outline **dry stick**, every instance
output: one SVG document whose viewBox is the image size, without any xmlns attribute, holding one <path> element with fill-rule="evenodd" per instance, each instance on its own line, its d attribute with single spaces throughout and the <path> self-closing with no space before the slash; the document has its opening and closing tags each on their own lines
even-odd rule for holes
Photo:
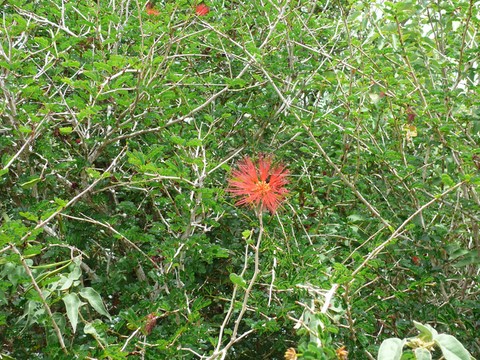
<svg viewBox="0 0 480 360">
<path fill-rule="evenodd" d="M 348 283 L 351 284 L 355 279 L 355 277 L 368 262 L 379 254 L 390 242 L 396 238 L 403 229 L 414 217 L 420 213 L 425 209 L 434 203 L 438 201 L 446 195 L 456 189 L 465 184 L 465 181 L 462 181 L 431 200 L 419 208 L 404 221 L 390 236 L 390 237 L 381 244 L 370 253 L 360 265 L 356 268 L 352 274 L 353 279 Z"/>
<path fill-rule="evenodd" d="M 236 339 L 237 334 L 239 325 L 246 311 L 247 307 L 247 303 L 252 289 L 255 283 L 257 277 L 260 271 L 259 268 L 259 255 L 261 242 L 264 230 L 263 225 L 263 219 L 261 210 L 258 210 L 259 226 L 259 233 L 255 249 L 254 260 L 254 273 L 251 279 L 248 287 L 245 292 L 244 299 L 240 313 L 235 323 L 234 329 L 232 334 L 230 343 Z"/>
<path fill-rule="evenodd" d="M 438 196 L 429 201 L 419 208 L 412 214 L 392 233 L 390 237 L 381 244 L 371 252 L 359 266 L 353 271 L 352 276 L 352 280 L 345 285 L 345 294 L 342 296 L 345 298 L 345 302 L 348 304 L 347 309 L 347 315 L 349 326 L 350 331 L 354 338 L 356 337 L 356 332 L 353 325 L 353 320 L 351 314 L 350 308 L 349 293 L 352 283 L 356 280 L 355 277 L 366 265 L 367 263 L 375 257 L 393 240 L 397 237 L 404 228 L 415 216 L 419 214 L 425 209 L 434 203 L 438 201 L 446 195 L 459 187 L 464 184 L 464 182 L 460 182 L 453 187 L 447 190 Z"/>
<path fill-rule="evenodd" d="M 226 85 L 224 88 L 214 94 L 203 103 L 193 109 L 187 114 L 175 119 L 172 119 L 165 124 L 154 128 L 144 129 L 134 132 L 107 139 L 95 149 L 92 152 L 89 156 L 89 161 L 93 162 L 108 144 L 122 140 L 132 138 L 139 135 L 155 132 L 158 132 L 172 125 L 183 121 L 206 107 L 221 95 L 230 90 L 230 86 Z M 220 32 L 209 24 L 205 22 L 201 22 L 206 28 L 214 31 L 221 36 L 227 39 L 245 51 L 252 61 L 252 62 L 246 64 L 240 72 L 234 79 L 240 79 L 252 65 L 257 62 L 254 56 L 249 53 L 246 49 L 232 39 Z M 259 47 L 259 49 L 263 48 L 267 43 L 273 33 L 273 31 L 280 19 L 280 16 L 273 27 L 272 25 L 264 42 Z M 275 85 L 273 81 L 262 67 L 260 68 L 268 78 L 271 84 Z M 281 16 L 285 10 L 286 6 L 283 6 Z M 281 95 L 283 101 L 287 103 L 285 98 Z M 275 90 L 280 93 L 278 89 Z"/>
<path fill-rule="evenodd" d="M 82 221 L 98 225 L 107 229 L 119 236 L 123 240 L 136 250 L 142 254 L 146 259 L 150 261 L 157 270 L 161 270 L 158 264 L 149 256 L 134 243 L 114 228 L 108 223 L 103 223 L 86 216 L 86 215 L 82 214 L 86 218 L 82 218 L 70 215 L 65 214 L 61 213 L 64 217 L 75 220 Z"/>
<path fill-rule="evenodd" d="M 13 245 L 11 245 L 11 249 L 18 255 L 20 256 L 20 259 L 25 270 L 31 279 L 32 284 L 39 295 L 46 310 L 51 320 L 54 327 L 55 332 L 59 340 L 62 350 L 67 354 L 68 352 L 65 346 L 60 329 L 59 328 L 53 317 L 53 315 L 40 288 L 37 283 L 23 257 L 19 250 Z M 81 197 L 93 188 L 99 181 L 104 178 L 100 177 L 98 179 L 76 196 L 68 202 L 65 206 L 60 209 L 56 211 L 49 217 L 38 224 L 37 224 L 35 228 L 22 237 L 21 242 L 24 242 L 31 235 L 33 231 L 43 227 L 47 224 L 56 216 L 62 211 L 73 204 Z M 105 172 L 108 172 L 115 165 L 118 160 L 125 152 L 125 147 L 117 156 L 112 162 Z"/>
<path fill-rule="evenodd" d="M 48 304 L 47 303 L 45 298 L 30 269 L 24 258 L 21 253 L 16 247 L 15 245 L 11 245 L 11 249 L 20 257 L 20 260 L 26 272 L 30 278 L 32 283 L 40 298 L 44 307 L 48 314 L 52 323 L 57 337 L 59 341 L 61 347 L 65 354 L 68 354 L 61 332 L 61 331 L 53 317 L 53 314 Z"/>
<path fill-rule="evenodd" d="M 354 193 L 369 209 L 385 226 L 393 231 L 393 227 L 385 220 L 384 220 L 380 214 L 362 195 L 356 188 L 354 184 L 351 183 L 341 171 L 333 162 L 318 142 L 310 130 L 301 120 L 299 116 L 296 112 L 292 112 L 292 113 L 302 125 L 314 142 L 330 166 L 332 166 L 345 184 L 352 189 Z M 253 64 L 256 64 L 263 73 L 282 101 L 285 105 L 285 109 L 288 110 L 292 105 L 291 101 L 288 101 L 264 68 L 258 64 L 255 57 L 251 54 L 239 44 L 208 24 L 208 27 L 214 31 L 219 35 L 225 37 L 234 44 L 241 48 L 251 60 Z"/>
<path fill-rule="evenodd" d="M 36 137 L 37 134 L 41 127 L 47 118 L 48 116 L 47 114 L 40 122 L 32 132 L 21 148 L 19 150 L 10 160 L 2 169 L 3 170 L 8 169 L 13 163 L 21 154 Z"/>
<path fill-rule="evenodd" d="M 451 91 L 455 90 L 458 86 L 462 78 L 462 74 L 461 67 L 462 65 L 465 48 L 466 41 L 466 37 L 469 30 L 469 26 L 472 16 L 472 9 L 474 5 L 474 1 L 470 0 L 467 18 L 465 22 L 464 29 L 464 31 L 462 35 L 462 42 L 459 53 L 459 57 L 457 71 L 457 78 L 454 84 L 451 89 Z"/>
<path fill-rule="evenodd" d="M 78 35 L 73 32 L 67 27 L 61 24 L 60 25 L 56 23 L 52 22 L 45 18 L 33 13 L 24 10 L 14 5 L 14 9 L 21 15 L 26 16 L 30 19 L 35 20 L 39 23 L 41 24 L 45 24 L 49 25 L 54 28 L 56 28 L 63 31 L 72 36 L 79 39 L 79 35 Z"/>
<path fill-rule="evenodd" d="M 213 355 L 212 354 L 212 359 L 215 354 L 219 354 L 220 352 L 220 347 L 222 343 L 222 341 L 224 330 L 230 319 L 234 309 L 235 302 L 236 296 L 239 286 L 235 284 L 230 302 L 229 310 L 228 311 L 220 328 L 218 338 L 218 342 Z M 240 275 L 242 278 L 246 271 L 248 264 L 248 257 L 249 245 L 247 244 L 245 249 L 244 266 L 242 271 Z"/>
<path fill-rule="evenodd" d="M 30 231 L 22 237 L 21 242 L 25 241 L 31 235 L 33 231 L 43 227 L 50 222 L 50 221 L 64 210 L 74 204 L 83 196 L 96 186 L 100 181 L 104 179 L 102 175 L 94 181 L 86 188 L 69 201 L 67 204 L 54 212 L 46 219 L 41 222 L 35 226 L 34 230 Z M 105 170 L 104 174 L 106 173 L 114 167 L 121 156 L 125 155 L 126 145 L 119 154 L 114 159 L 107 169 Z"/>
<path fill-rule="evenodd" d="M 357 197 L 371 212 L 373 214 L 389 229 L 393 232 L 393 228 L 380 214 L 363 196 L 356 188 L 354 184 L 350 182 L 347 178 L 341 171 L 338 167 L 331 159 L 317 140 L 311 131 L 306 125 L 302 123 L 302 125 L 329 165 L 334 168 L 335 172 L 341 179 L 352 191 Z M 301 120 L 298 115 L 294 113 L 298 120 Z"/>
<path fill-rule="evenodd" d="M 172 125 L 179 123 L 192 116 L 206 107 L 221 95 L 230 90 L 230 86 L 226 85 L 224 88 L 214 94 L 208 99 L 185 115 L 179 117 L 175 119 L 172 119 L 165 124 L 154 128 L 144 129 L 133 132 L 128 134 L 120 135 L 116 137 L 105 140 L 99 147 L 95 149 L 89 157 L 89 160 L 92 161 L 96 159 L 106 146 L 110 144 L 118 141 L 127 139 L 135 137 L 139 135 L 155 132 L 158 132 Z M 240 72 L 234 79 L 238 79 L 242 77 L 251 66 L 248 62 Z"/>
<path fill-rule="evenodd" d="M 237 337 L 238 331 L 239 326 L 247 309 L 247 306 L 250 295 L 257 278 L 260 272 L 259 265 L 259 259 L 260 247 L 264 231 L 263 222 L 262 212 L 258 209 L 259 227 L 259 233 L 257 241 L 255 248 L 254 261 L 254 272 L 247 288 L 245 291 L 244 297 L 241 309 L 239 314 L 235 322 L 234 328 L 229 343 L 220 351 L 216 350 L 208 359 L 216 359 L 220 355 L 222 356 L 221 359 L 224 359 L 229 348 L 235 344 L 238 341 L 249 334 L 255 330 L 252 329 Z M 221 338 L 219 338 L 219 343 L 216 348 L 218 348 L 221 342 Z M 232 301 L 234 299 L 232 296 Z"/>
<path fill-rule="evenodd" d="M 274 250 L 273 263 L 271 272 L 272 276 L 271 277 L 271 281 L 269 289 L 269 296 L 267 306 L 270 307 L 272 299 L 273 293 L 274 283 L 276 279 L 276 271 L 277 263 L 276 250 Z"/>
</svg>

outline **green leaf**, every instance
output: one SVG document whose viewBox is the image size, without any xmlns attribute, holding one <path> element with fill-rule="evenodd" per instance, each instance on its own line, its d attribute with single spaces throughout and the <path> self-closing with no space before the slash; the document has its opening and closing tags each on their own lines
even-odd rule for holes
<svg viewBox="0 0 480 360">
<path fill-rule="evenodd" d="M 15 360 L 14 358 L 4 354 L 0 354 L 0 360 Z"/>
<path fill-rule="evenodd" d="M 191 147 L 197 147 L 202 145 L 202 140 L 200 139 L 192 139 L 186 142 L 186 146 Z"/>
<path fill-rule="evenodd" d="M 30 220 L 36 222 L 38 221 L 38 217 L 36 215 L 29 212 L 19 212 L 19 215 L 23 217 L 28 220 Z"/>
<path fill-rule="evenodd" d="M 62 286 L 58 289 L 60 290 L 66 290 L 72 287 L 77 285 L 81 276 L 81 270 L 79 265 L 75 265 L 72 271 L 69 273 L 67 277 L 66 277 L 62 275 L 61 279 L 58 283 Z"/>
<path fill-rule="evenodd" d="M 446 334 L 441 334 L 434 337 L 434 341 L 440 348 L 446 360 L 470 360 L 471 356 L 467 350 L 464 347 L 454 336 Z"/>
<path fill-rule="evenodd" d="M 453 264 L 454 268 L 459 268 L 471 265 L 476 265 L 480 264 L 480 259 L 476 252 L 472 250 L 463 258 Z"/>
<path fill-rule="evenodd" d="M 414 322 L 415 327 L 420 331 L 420 333 L 419 338 L 426 342 L 428 342 L 432 341 L 434 337 L 438 335 L 438 333 L 434 328 L 427 324 L 422 324 L 415 321 Z"/>
<path fill-rule="evenodd" d="M 62 299 L 65 304 L 66 308 L 67 316 L 72 326 L 74 334 L 76 331 L 76 326 L 77 328 L 79 310 L 80 308 L 84 303 L 80 301 L 79 297 L 74 293 L 70 293 L 63 297 L 63 299 Z"/>
<path fill-rule="evenodd" d="M 451 177 L 447 174 L 442 174 L 441 177 L 442 182 L 447 186 L 451 186 L 450 187 L 455 185 L 455 183 Z"/>
<path fill-rule="evenodd" d="M 242 233 L 243 240 L 244 238 L 245 240 L 251 237 L 252 234 L 250 230 L 244 230 Z"/>
<path fill-rule="evenodd" d="M 377 360 L 400 360 L 403 352 L 403 347 L 406 341 L 407 340 L 395 338 L 390 338 L 383 341 L 379 349 Z"/>
<path fill-rule="evenodd" d="M 424 348 L 416 348 L 414 352 L 417 360 L 431 360 L 432 358 L 430 351 Z"/>
<path fill-rule="evenodd" d="M 104 331 L 97 331 L 97 326 L 100 330 L 103 324 L 101 320 L 97 319 L 94 320 L 94 321 L 90 323 L 86 323 L 84 329 L 84 333 L 92 335 L 94 338 L 106 345 L 107 344 L 107 340 Z"/>
<path fill-rule="evenodd" d="M 54 201 L 56 204 L 63 208 L 68 204 L 68 202 L 64 200 L 59 198 L 55 198 Z"/>
<path fill-rule="evenodd" d="M 233 284 L 237 285 L 243 288 L 246 288 L 246 281 L 240 276 L 234 273 L 230 273 L 229 277 Z"/>
<path fill-rule="evenodd" d="M 85 170 L 89 176 L 95 179 L 96 179 L 100 178 L 101 174 L 100 172 L 92 168 L 86 168 Z"/>
<path fill-rule="evenodd" d="M 25 189 L 27 189 L 31 188 L 36 184 L 42 180 L 41 177 L 36 177 L 32 179 L 20 184 L 21 187 Z"/>
<path fill-rule="evenodd" d="M 86 287 L 81 289 L 79 294 L 85 299 L 86 299 L 91 306 L 99 313 L 111 319 L 111 318 L 108 312 L 105 307 L 101 297 L 98 292 L 94 289 L 90 287 Z"/>
<path fill-rule="evenodd" d="M 73 128 L 71 127 L 63 127 L 59 128 L 59 130 L 60 134 L 65 135 L 69 134 L 73 132 Z"/>
<path fill-rule="evenodd" d="M 359 222 L 364 220 L 364 218 L 362 215 L 354 214 L 353 214 L 349 216 L 348 215 L 347 219 L 352 222 Z"/>
</svg>

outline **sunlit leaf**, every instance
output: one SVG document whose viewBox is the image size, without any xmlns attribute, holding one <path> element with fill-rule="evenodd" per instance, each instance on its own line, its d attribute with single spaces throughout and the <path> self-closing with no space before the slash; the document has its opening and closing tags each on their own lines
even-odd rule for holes
<svg viewBox="0 0 480 360">
<path fill-rule="evenodd" d="M 74 334 L 76 331 L 77 326 L 80 307 L 85 304 L 79 299 L 79 298 L 77 294 L 73 293 L 70 293 L 65 296 L 62 299 L 65 304 L 67 316 L 71 324 Z"/>
</svg>

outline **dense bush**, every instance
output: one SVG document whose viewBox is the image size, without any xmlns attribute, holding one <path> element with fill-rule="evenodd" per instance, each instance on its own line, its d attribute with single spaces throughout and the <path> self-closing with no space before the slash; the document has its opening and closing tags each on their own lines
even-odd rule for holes
<svg viewBox="0 0 480 360">
<path fill-rule="evenodd" d="M 274 359 L 302 357 L 306 359 L 347 359 L 374 359 L 383 339 L 415 337 L 414 319 L 456 337 L 474 357 L 480 355 L 479 251 L 480 85 L 478 50 L 480 22 L 479 2 L 462 0 L 382 2 L 358 1 L 210 1 L 199 8 L 195 1 L 145 2 L 117 0 L 108 1 L 8 0 L 3 1 L 0 58 L 1 123 L 0 128 L 0 337 L 3 355 L 18 358 L 178 359 Z M 235 199 L 226 191 L 232 168 L 243 157 L 257 158 L 266 153 L 289 169 L 289 195 L 278 212 L 258 214 L 252 208 L 235 206 Z"/>
</svg>

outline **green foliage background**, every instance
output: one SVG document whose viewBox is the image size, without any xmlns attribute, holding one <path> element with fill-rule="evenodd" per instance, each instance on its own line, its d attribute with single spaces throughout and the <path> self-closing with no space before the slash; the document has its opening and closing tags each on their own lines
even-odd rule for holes
<svg viewBox="0 0 480 360">
<path fill-rule="evenodd" d="M 295 348 L 306 359 L 334 359 L 336 349 L 345 345 L 351 359 L 374 358 L 383 339 L 415 336 L 414 319 L 456 336 L 475 357 L 480 355 L 479 251 L 480 87 L 478 46 L 480 39 L 480 4 L 472 0 L 379 2 L 361 1 L 208 1 L 209 15 L 196 17 L 194 1 L 155 2 L 160 15 L 147 15 L 144 2 L 120 0 L 103 1 L 7 0 L 2 3 L 0 63 L 0 213 L 0 336 L 3 354 L 18 358 L 78 358 L 123 359 L 129 355 L 152 359 L 211 358 L 229 342 L 234 322 L 223 323 L 230 305 L 239 313 L 245 291 L 240 282 L 251 279 L 253 266 L 251 238 L 258 236 L 258 220 L 249 208 L 236 208 L 225 190 L 231 166 L 242 157 L 270 153 L 290 170 L 289 198 L 276 215 L 264 214 L 264 238 L 260 252 L 260 271 L 238 330 L 243 336 L 228 349 L 227 359 L 282 359 L 287 348 Z M 328 312 L 320 311 L 331 288 L 333 296 Z"/>
</svg>

